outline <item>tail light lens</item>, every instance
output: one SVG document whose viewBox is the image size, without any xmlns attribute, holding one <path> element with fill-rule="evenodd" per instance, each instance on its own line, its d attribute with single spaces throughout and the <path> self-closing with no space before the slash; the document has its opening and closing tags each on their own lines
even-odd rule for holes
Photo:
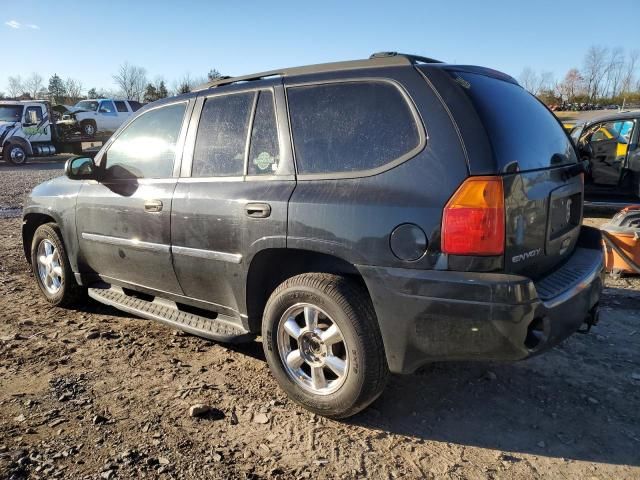
<svg viewBox="0 0 640 480">
<path fill-rule="evenodd" d="M 458 189 L 446 205 L 444 211 L 442 225 L 442 251 L 448 254 L 459 255 L 500 255 L 504 254 L 505 234 L 504 193 L 502 178 L 489 176 L 469 177 Z"/>
</svg>

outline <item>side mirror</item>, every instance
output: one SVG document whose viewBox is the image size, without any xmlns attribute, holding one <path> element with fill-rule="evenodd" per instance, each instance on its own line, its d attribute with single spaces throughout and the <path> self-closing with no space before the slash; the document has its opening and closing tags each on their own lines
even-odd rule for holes
<svg viewBox="0 0 640 480">
<path fill-rule="evenodd" d="M 75 180 L 96 179 L 98 170 L 92 158 L 86 157 L 77 157 L 67 160 L 64 167 L 65 175 L 70 179 Z"/>
</svg>

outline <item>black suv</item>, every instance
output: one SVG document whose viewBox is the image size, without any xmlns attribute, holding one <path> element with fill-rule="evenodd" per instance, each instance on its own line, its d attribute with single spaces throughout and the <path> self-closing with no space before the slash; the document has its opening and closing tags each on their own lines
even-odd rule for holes
<svg viewBox="0 0 640 480">
<path fill-rule="evenodd" d="M 519 360 L 549 348 L 595 318 L 602 285 L 603 260 L 599 232 L 582 226 L 583 172 L 571 142 L 552 113 L 505 74 L 487 68 L 446 64 L 422 57 L 385 52 L 364 60 L 295 68 L 215 81 L 192 93 L 156 102 L 143 108 L 115 134 L 94 159 L 77 157 L 66 164 L 66 175 L 36 187 L 24 208 L 23 245 L 42 293 L 53 305 L 67 305 L 85 292 L 98 301 L 216 341 L 239 342 L 261 335 L 268 364 L 281 387 L 297 402 L 319 414 L 335 418 L 349 416 L 364 408 L 380 394 L 390 373 L 409 373 L 428 362 L 444 360 Z"/>
</svg>

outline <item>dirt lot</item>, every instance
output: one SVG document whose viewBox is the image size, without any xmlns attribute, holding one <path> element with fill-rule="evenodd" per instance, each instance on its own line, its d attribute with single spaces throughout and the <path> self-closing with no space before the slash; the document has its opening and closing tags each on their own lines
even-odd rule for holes
<svg viewBox="0 0 640 480">
<path fill-rule="evenodd" d="M 329 421 L 310 414 L 288 401 L 270 376 L 258 342 L 231 348 L 179 333 L 153 322 L 131 317 L 91 301 L 75 310 L 52 309 L 41 299 L 21 251 L 20 220 L 14 216 L 25 192 L 38 182 L 61 173 L 61 163 L 43 162 L 16 169 L 0 163 L 0 218 L 0 239 L 0 478 L 383 478 L 510 478 L 640 479 L 640 281 L 625 279 L 608 281 L 600 324 L 588 335 L 576 335 L 547 354 L 518 364 L 436 363 L 411 376 L 393 377 L 385 393 L 368 410 L 346 422 Z M 199 402 L 215 408 L 207 418 L 190 418 L 188 409 Z"/>
</svg>

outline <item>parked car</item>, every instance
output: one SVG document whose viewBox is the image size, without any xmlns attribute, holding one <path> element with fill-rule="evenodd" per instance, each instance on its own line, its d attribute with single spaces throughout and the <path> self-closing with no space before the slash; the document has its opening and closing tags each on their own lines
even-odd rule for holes
<svg viewBox="0 0 640 480">
<path fill-rule="evenodd" d="M 112 133 L 126 121 L 130 118 L 132 114 L 143 106 L 138 101 L 131 100 L 95 99 L 81 100 L 74 106 L 69 108 L 67 112 L 57 124 L 69 131 L 78 131 L 83 135 L 90 137 L 94 137 L 98 132 L 105 133 Z"/>
<path fill-rule="evenodd" d="M 85 292 L 100 302 L 216 341 L 239 342 L 261 336 L 267 361 L 276 380 L 294 401 L 321 415 L 338 418 L 356 414 L 380 395 L 390 373 L 410 373 L 428 362 L 447 360 L 521 360 L 549 349 L 583 325 L 595 323 L 602 285 L 603 257 L 598 230 L 582 226 L 583 183 L 574 148 L 552 113 L 506 74 L 480 67 L 450 65 L 420 56 L 383 53 L 364 60 L 294 68 L 214 81 L 191 93 L 149 104 L 121 127 L 94 159 L 78 157 L 67 162 L 65 176 L 35 187 L 24 207 L 23 244 L 41 293 L 52 305 L 71 305 Z"/>
<path fill-rule="evenodd" d="M 571 135 L 578 149 L 581 159 L 589 164 L 585 181 L 585 195 L 587 200 L 591 202 L 618 203 L 640 203 L 640 150 L 638 149 L 640 117 L 639 111 L 609 113 L 597 116 L 577 126 L 571 131 Z"/>
</svg>

